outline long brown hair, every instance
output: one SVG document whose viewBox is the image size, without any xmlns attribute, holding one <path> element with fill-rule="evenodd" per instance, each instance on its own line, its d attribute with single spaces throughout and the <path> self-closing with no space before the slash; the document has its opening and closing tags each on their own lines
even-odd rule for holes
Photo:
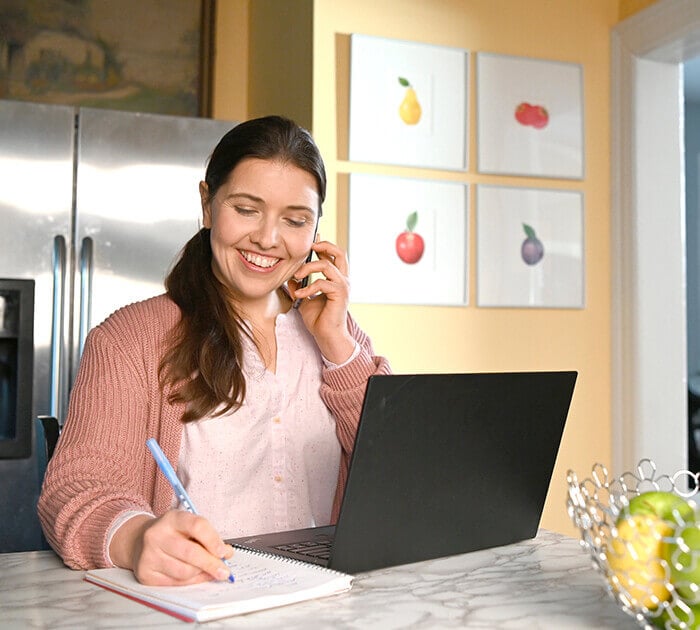
<svg viewBox="0 0 700 630">
<path fill-rule="evenodd" d="M 172 385 L 169 402 L 184 402 L 188 404 L 182 420 L 186 422 L 210 415 L 220 415 L 240 407 L 245 397 L 246 388 L 243 367 L 242 335 L 247 333 L 229 295 L 229 290 L 213 275 L 210 230 L 203 228 L 188 241 L 165 281 L 166 292 L 180 308 L 181 318 L 175 328 L 159 367 L 161 385 Z M 223 136 L 210 156 L 205 176 L 209 198 L 213 198 L 238 163 L 245 158 L 274 159 L 286 161 L 312 174 L 317 182 L 319 198 L 319 217 L 326 190 L 326 176 L 322 157 L 310 134 L 291 120 L 277 115 L 247 121 L 235 127 Z"/>
</svg>

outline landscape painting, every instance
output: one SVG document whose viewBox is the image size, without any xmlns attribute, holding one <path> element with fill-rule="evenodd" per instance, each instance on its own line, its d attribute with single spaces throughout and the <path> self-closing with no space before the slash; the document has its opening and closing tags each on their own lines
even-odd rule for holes
<svg viewBox="0 0 700 630">
<path fill-rule="evenodd" d="M 211 33 L 210 24 L 212 0 L 44 0 L 40 2 L 23 0 L 0 0 L 0 98 L 6 99 L 189 116 L 208 116 L 207 55 Z"/>
</svg>

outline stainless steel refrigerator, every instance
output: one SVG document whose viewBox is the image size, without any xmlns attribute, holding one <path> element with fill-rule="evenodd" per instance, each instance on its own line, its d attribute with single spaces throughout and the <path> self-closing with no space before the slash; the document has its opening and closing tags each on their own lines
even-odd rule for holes
<svg viewBox="0 0 700 630">
<path fill-rule="evenodd" d="M 31 356 L 19 360 L 25 368 L 31 363 L 31 384 L 16 365 L 10 366 L 5 386 L 0 382 L 0 407 L 11 430 L 0 428 L 0 447 L 20 433 L 29 436 L 25 449 L 9 454 L 0 448 L 0 552 L 36 549 L 45 547 L 35 511 L 43 470 L 40 444 L 33 429 L 35 417 L 48 414 L 64 421 L 70 391 L 87 331 L 122 305 L 161 293 L 167 269 L 184 243 L 198 230 L 201 213 L 197 184 L 203 177 L 207 158 L 220 137 L 235 125 L 229 122 L 0 100 L 0 297 L 9 315 L 13 288 L 19 281 L 33 281 L 33 299 L 15 300 L 34 312 L 20 314 L 15 320 L 30 322 Z M 20 351 L 23 342 L 0 340 L 0 357 Z M 10 397 L 31 397 L 31 401 L 8 401 Z M 3 280 L 11 287 L 3 294 Z"/>
</svg>

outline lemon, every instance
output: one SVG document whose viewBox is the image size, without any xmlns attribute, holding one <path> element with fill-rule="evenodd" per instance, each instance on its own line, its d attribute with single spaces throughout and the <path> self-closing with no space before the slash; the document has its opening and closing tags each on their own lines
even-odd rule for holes
<svg viewBox="0 0 700 630">
<path fill-rule="evenodd" d="M 637 514 L 621 517 L 617 524 L 617 537 L 613 539 L 606 551 L 609 567 L 618 582 L 611 585 L 619 592 L 622 586 L 632 607 L 656 608 L 660 603 L 669 599 L 671 594 L 665 585 L 667 574 L 665 565 L 662 561 L 664 544 L 663 538 L 672 535 L 673 530 L 670 524 L 658 517 L 645 514 Z"/>
</svg>

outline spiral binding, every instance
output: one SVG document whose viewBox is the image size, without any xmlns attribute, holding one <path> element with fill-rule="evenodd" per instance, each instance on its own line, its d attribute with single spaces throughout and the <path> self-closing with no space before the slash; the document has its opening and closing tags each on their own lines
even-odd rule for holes
<svg viewBox="0 0 700 630">
<path fill-rule="evenodd" d="M 239 549 L 250 553 L 259 557 L 263 557 L 269 559 L 278 560 L 287 563 L 305 567 L 341 576 L 347 575 L 348 574 L 321 565 L 296 559 L 288 556 L 268 552 L 241 544 L 237 543 L 233 545 L 234 549 Z"/>
</svg>

